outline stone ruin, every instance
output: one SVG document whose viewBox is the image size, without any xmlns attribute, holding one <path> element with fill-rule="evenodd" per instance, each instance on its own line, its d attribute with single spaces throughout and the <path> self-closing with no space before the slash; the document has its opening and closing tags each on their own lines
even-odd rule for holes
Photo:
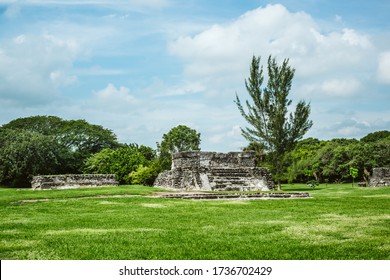
<svg viewBox="0 0 390 280">
<path fill-rule="evenodd" d="M 383 168 L 373 168 L 373 173 L 371 179 L 370 177 L 369 186 L 371 187 L 386 186 L 390 186 L 390 168 L 386 168 L 382 167 Z"/>
<path fill-rule="evenodd" d="M 257 162 L 255 152 L 239 152 L 221 153 L 192 151 L 190 152 L 182 152 L 173 154 L 171 170 L 165 171 L 159 174 L 154 183 L 154 186 L 174 190 L 180 190 L 184 191 L 193 190 L 216 191 L 266 191 L 275 189 L 269 169 L 257 167 Z"/>
<path fill-rule="evenodd" d="M 105 186 L 117 186 L 118 182 L 114 174 L 68 174 L 66 175 L 44 175 L 34 176 L 31 183 L 32 189 L 36 190 L 53 189 L 60 189 L 83 188 Z"/>
</svg>

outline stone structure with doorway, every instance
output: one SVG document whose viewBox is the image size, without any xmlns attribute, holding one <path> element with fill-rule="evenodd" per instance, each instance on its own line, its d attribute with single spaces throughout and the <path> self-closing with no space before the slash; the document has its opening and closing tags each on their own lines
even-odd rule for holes
<svg viewBox="0 0 390 280">
<path fill-rule="evenodd" d="M 257 162 L 255 152 L 239 152 L 221 153 L 192 151 L 190 152 L 183 152 L 177 153 L 172 156 L 172 169 L 159 174 L 154 183 L 154 186 L 174 190 L 180 190 L 184 191 L 193 190 L 220 191 L 266 191 L 274 189 L 274 185 L 269 169 L 257 167 Z"/>
</svg>

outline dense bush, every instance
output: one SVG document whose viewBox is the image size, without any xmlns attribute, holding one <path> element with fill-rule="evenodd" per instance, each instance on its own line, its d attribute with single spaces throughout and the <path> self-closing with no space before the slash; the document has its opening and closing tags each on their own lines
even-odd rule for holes
<svg viewBox="0 0 390 280">
<path fill-rule="evenodd" d="M 150 166 L 146 166 L 140 165 L 137 169 L 137 170 L 132 172 L 130 175 L 131 180 L 133 184 L 138 184 L 148 186 L 152 186 L 154 182 L 158 175 L 162 170 L 161 166 L 158 161 L 154 161 Z"/>
<path fill-rule="evenodd" d="M 132 180 L 130 174 L 135 171 L 141 166 L 148 166 L 149 162 L 145 156 L 141 151 L 145 149 L 136 147 L 125 146 L 115 150 L 108 148 L 104 149 L 92 156 L 87 159 L 84 166 L 84 173 L 107 174 L 115 174 L 120 184 L 131 184 Z"/>
<path fill-rule="evenodd" d="M 389 133 L 383 132 L 369 134 L 360 140 L 352 139 L 335 139 L 327 141 L 322 141 L 310 138 L 300 141 L 292 152 L 288 154 L 289 160 L 289 164 L 286 170 L 286 181 L 304 182 L 311 179 L 315 179 L 321 182 L 329 182 L 352 181 L 350 169 L 355 167 L 358 171 L 357 180 L 363 180 L 367 181 L 374 167 L 390 167 L 390 137 L 377 137 L 389 135 Z"/>
<path fill-rule="evenodd" d="M 119 146 L 115 135 L 109 130 L 97 125 L 90 124 L 84 120 L 64 120 L 60 118 L 52 116 L 33 116 L 35 117 L 21 118 L 12 121 L 0 127 L 0 184 L 15 186 L 28 186 L 32 176 L 38 174 L 44 174 L 81 173 L 84 161 L 91 155 L 98 152 L 105 147 L 114 148 Z"/>
<path fill-rule="evenodd" d="M 0 128 L 0 180 L 1 184 L 8 185 L 14 187 L 26 187 L 30 186 L 30 181 L 34 175 L 43 174 L 49 174 L 62 173 L 66 165 L 66 161 L 70 156 L 67 150 L 57 142 L 55 137 L 43 135 L 37 132 L 22 130 L 18 130 L 4 129 Z"/>
</svg>

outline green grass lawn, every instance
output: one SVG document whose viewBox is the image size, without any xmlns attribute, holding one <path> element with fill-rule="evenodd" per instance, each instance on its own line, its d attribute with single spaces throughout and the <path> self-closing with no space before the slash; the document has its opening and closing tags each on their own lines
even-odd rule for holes
<svg viewBox="0 0 390 280">
<path fill-rule="evenodd" d="M 159 190 L 141 186 L 127 186 L 87 189 L 36 191 L 0 188 L 0 259 L 117 259 L 171 259 L 278 259 L 390 259 L 390 188 L 354 188 L 350 185 L 320 185 L 314 189 L 308 188 L 304 185 L 284 185 L 284 191 L 307 191 L 314 197 L 310 199 L 268 200 L 205 200 L 201 201 L 157 198 L 148 195 Z M 44 199 L 33 202 L 19 202 L 23 200 Z"/>
</svg>

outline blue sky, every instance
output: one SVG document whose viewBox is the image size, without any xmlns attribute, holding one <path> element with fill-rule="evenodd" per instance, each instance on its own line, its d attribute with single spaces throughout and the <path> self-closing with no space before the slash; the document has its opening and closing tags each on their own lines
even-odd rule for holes
<svg viewBox="0 0 390 280">
<path fill-rule="evenodd" d="M 279 62 L 288 57 L 296 72 L 290 97 L 295 103 L 301 99 L 311 102 L 313 126 L 306 136 L 322 139 L 341 138 L 359 138 L 373 131 L 390 129 L 390 27 L 390 1 L 368 1 L 290 0 L 278 1 L 234 0 L 220 1 L 198 0 L 120 0 L 116 1 L 80 0 L 0 0 L 0 125 L 16 118 L 34 115 L 54 115 L 67 119 L 83 119 L 113 130 L 121 142 L 142 144 L 154 147 L 171 128 L 180 124 L 188 125 L 201 133 L 203 150 L 218 151 L 236 151 L 247 145 L 239 130 L 246 125 L 233 102 L 236 92 L 243 100 L 247 97 L 244 85 L 252 55 L 261 56 L 263 64 L 271 53 Z"/>
</svg>

